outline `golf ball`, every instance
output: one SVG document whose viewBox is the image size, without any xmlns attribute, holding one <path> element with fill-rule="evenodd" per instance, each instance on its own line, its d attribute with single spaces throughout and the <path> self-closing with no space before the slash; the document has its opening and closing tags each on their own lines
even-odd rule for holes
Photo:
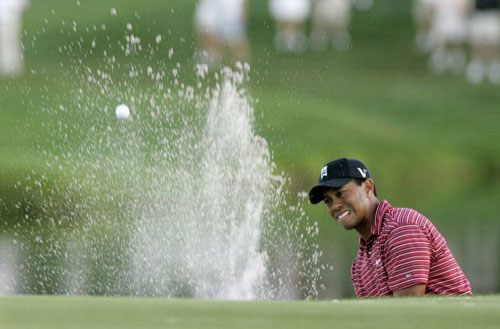
<svg viewBox="0 0 500 329">
<path fill-rule="evenodd" d="M 121 104 L 116 107 L 116 117 L 121 120 L 125 120 L 130 118 L 130 111 L 128 106 L 124 104 Z"/>
</svg>

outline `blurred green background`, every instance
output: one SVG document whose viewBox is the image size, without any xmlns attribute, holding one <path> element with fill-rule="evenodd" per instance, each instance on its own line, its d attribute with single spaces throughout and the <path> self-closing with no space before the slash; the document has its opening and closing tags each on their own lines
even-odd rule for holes
<svg viewBox="0 0 500 329">
<path fill-rule="evenodd" d="M 410 1 L 377 1 L 370 11 L 354 11 L 351 26 L 352 47 L 346 52 L 327 51 L 322 53 L 308 51 L 302 55 L 279 54 L 273 46 L 274 24 L 268 12 L 267 0 L 250 0 L 248 34 L 252 51 L 249 93 L 254 100 L 257 133 L 267 140 L 279 172 L 283 171 L 291 179 L 293 192 L 308 191 L 316 182 L 320 168 L 328 161 L 342 156 L 359 158 L 368 166 L 375 180 L 379 197 L 388 200 L 395 206 L 415 208 L 431 219 L 445 237 L 477 293 L 500 292 L 500 223 L 500 128 L 500 87 L 488 84 L 472 86 L 463 78 L 448 74 L 436 75 L 429 72 L 426 58 L 415 49 Z M 194 0 L 150 0 L 146 2 L 127 0 L 96 1 L 33 0 L 25 14 L 23 39 L 26 71 L 17 79 L 0 78 L 0 204 L 1 227 L 4 233 L 19 232 L 19 223 L 28 215 L 25 207 L 15 207 L 30 194 L 16 188 L 17 184 L 45 164 L 46 151 L 52 149 L 51 133 L 38 123 L 55 119 L 40 109 L 40 104 L 52 108 L 77 96 L 71 86 L 65 85 L 66 69 L 83 53 L 88 53 L 94 38 L 98 45 L 123 41 L 127 23 L 132 23 L 143 43 L 153 43 L 157 34 L 165 35 L 161 50 L 152 54 L 150 58 L 134 59 L 140 65 L 168 60 L 182 65 L 187 72 L 183 78 L 184 84 L 194 83 L 193 60 L 195 38 L 193 24 Z M 323 273 L 324 290 L 319 294 L 321 298 L 352 296 L 350 266 L 358 245 L 356 232 L 343 232 L 328 216 L 324 206 L 304 205 L 309 218 L 319 221 L 321 248 L 324 252 L 323 261 L 333 268 Z M 46 202 L 44 194 L 32 194 L 29 203 L 32 209 L 41 208 Z M 85 59 L 87 65 L 98 64 L 102 58 L 97 52 Z M 68 136 L 68 145 L 78 145 L 80 136 Z M 115 47 L 108 52 L 117 57 L 125 55 Z M 53 184 L 64 184 L 64 178 L 54 177 Z M 27 230 L 40 230 L 39 223 L 33 223 Z M 168 59 L 169 48 L 175 49 L 172 59 Z M 116 8 L 118 16 L 110 15 L 111 8 Z M 104 34 L 100 29 L 103 23 L 106 27 Z"/>
</svg>

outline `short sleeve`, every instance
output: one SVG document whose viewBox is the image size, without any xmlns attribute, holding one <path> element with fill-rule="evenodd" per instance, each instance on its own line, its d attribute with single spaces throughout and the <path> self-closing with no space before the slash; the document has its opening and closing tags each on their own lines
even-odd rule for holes
<svg viewBox="0 0 500 329">
<path fill-rule="evenodd" d="M 388 276 L 388 285 L 390 290 L 394 292 L 403 289 L 416 285 L 428 283 L 429 272 L 430 268 L 431 252 L 430 242 L 426 235 L 421 228 L 416 225 L 410 224 L 403 224 L 392 231 L 388 236 L 385 246 L 385 266 Z"/>
</svg>

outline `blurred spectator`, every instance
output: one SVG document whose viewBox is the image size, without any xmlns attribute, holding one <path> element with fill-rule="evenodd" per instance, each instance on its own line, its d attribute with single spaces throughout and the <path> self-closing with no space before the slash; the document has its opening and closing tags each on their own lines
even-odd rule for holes
<svg viewBox="0 0 500 329">
<path fill-rule="evenodd" d="M 15 242 L 14 238 L 1 233 L 0 238 L 0 296 L 5 295 L 14 294 L 18 289 L 19 276 L 18 269 L 21 254 L 19 248 L 19 244 Z"/>
<path fill-rule="evenodd" d="M 246 27 L 247 23 L 247 0 L 218 0 L 219 5 L 218 10 L 217 29 L 217 34 L 228 48 L 229 51 L 233 59 L 243 62 L 250 62 L 250 49 L 248 40 Z"/>
<path fill-rule="evenodd" d="M 416 44 L 418 49 L 424 53 L 428 53 L 432 51 L 431 30 L 432 24 L 435 16 L 436 8 L 436 4 L 438 0 L 415 0 L 413 8 L 413 14 L 416 30 Z"/>
<path fill-rule="evenodd" d="M 430 62 L 431 67 L 434 71 L 439 73 L 449 71 L 458 74 L 462 72 L 466 63 L 466 58 L 465 47 L 467 38 L 468 14 L 472 7 L 471 0 L 438 0 L 436 3 L 436 10 L 431 29 L 431 42 L 433 46 Z"/>
<path fill-rule="evenodd" d="M 331 42 L 334 47 L 338 50 L 347 50 L 350 42 L 349 27 L 351 16 L 351 4 L 350 0 L 317 0 L 313 9 L 312 22 L 311 45 L 314 50 L 321 51 L 325 50 Z"/>
<path fill-rule="evenodd" d="M 475 0 L 475 11 L 472 16 L 471 21 L 470 39 L 471 49 L 471 60 L 467 67 L 466 74 L 467 79 L 472 83 L 477 84 L 483 81 L 486 76 L 492 84 L 500 84 L 500 27 L 499 0 Z"/>
<path fill-rule="evenodd" d="M 195 11 L 195 29 L 197 36 L 197 47 L 196 52 L 197 62 L 201 62 L 207 64 L 210 68 L 217 67 L 221 61 L 222 53 L 221 44 L 217 37 L 216 32 L 217 8 L 217 0 L 200 0 L 197 4 Z"/>
<path fill-rule="evenodd" d="M 245 62 L 250 62 L 250 49 L 246 33 L 246 8 L 247 4 L 246 0 L 200 0 L 197 5 L 195 15 L 195 23 L 198 36 L 198 46 L 197 53 L 198 61 L 208 64 L 210 69 L 217 68 L 224 59 L 226 53 L 229 53 L 230 60 Z"/>
<path fill-rule="evenodd" d="M 309 14 L 310 8 L 310 0 L 270 0 L 269 5 L 271 14 L 276 21 L 276 32 L 274 40 L 277 49 L 282 52 L 291 52 L 300 53 L 306 50 L 307 44 L 307 39 L 305 35 L 305 22 Z"/>
<path fill-rule="evenodd" d="M 23 66 L 23 57 L 21 49 L 21 33 L 22 13 L 28 4 L 28 0 L 0 0 L 0 74 L 12 76 L 18 75 L 21 71 Z"/>
<path fill-rule="evenodd" d="M 362 11 L 366 11 L 372 8 L 374 3 L 374 0 L 352 0 L 353 6 L 357 9 Z"/>
</svg>

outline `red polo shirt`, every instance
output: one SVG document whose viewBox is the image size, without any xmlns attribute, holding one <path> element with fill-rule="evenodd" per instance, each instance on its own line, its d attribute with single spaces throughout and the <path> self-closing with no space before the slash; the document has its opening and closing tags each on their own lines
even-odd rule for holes
<svg viewBox="0 0 500 329">
<path fill-rule="evenodd" d="M 360 248 L 352 266 L 352 278 L 357 297 L 376 297 L 392 295 L 396 291 L 415 285 L 426 284 L 426 294 L 455 295 L 472 295 L 471 285 L 450 251 L 444 238 L 428 219 L 413 209 L 403 208 L 394 208 L 386 201 L 382 201 L 377 208 L 374 223 L 372 223 L 371 234 L 367 241 L 360 239 Z"/>
</svg>

